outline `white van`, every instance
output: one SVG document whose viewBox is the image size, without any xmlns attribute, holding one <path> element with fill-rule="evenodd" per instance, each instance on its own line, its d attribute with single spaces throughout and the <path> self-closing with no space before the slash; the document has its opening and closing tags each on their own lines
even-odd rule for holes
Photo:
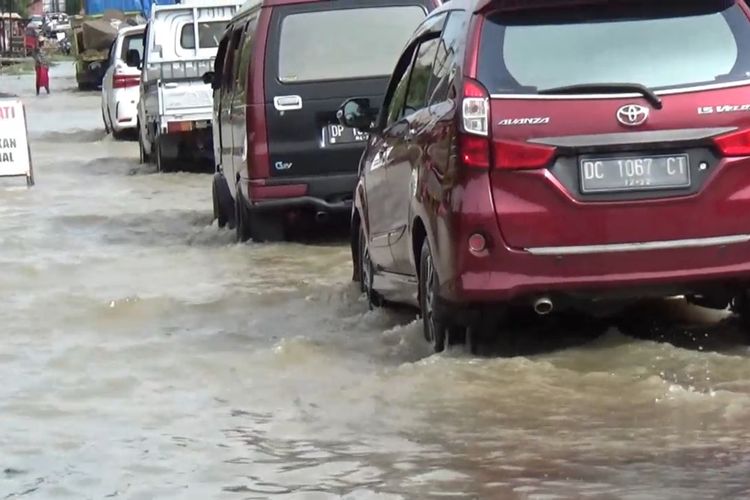
<svg viewBox="0 0 750 500">
<path fill-rule="evenodd" d="M 141 162 L 155 161 L 159 171 L 181 170 L 188 162 L 193 169 L 196 164 L 203 165 L 208 173 L 214 170 L 211 122 L 213 104 L 211 87 L 203 82 L 202 75 L 212 69 L 220 41 L 229 22 L 239 7 L 237 0 L 203 1 L 180 5 L 154 6 L 146 30 L 141 76 L 141 92 L 138 108 L 139 145 Z"/>
</svg>

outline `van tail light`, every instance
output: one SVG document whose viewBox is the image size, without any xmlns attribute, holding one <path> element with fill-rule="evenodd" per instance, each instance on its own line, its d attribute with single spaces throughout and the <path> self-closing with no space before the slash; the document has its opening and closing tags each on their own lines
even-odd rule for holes
<svg viewBox="0 0 750 500">
<path fill-rule="evenodd" d="M 745 129 L 734 132 L 717 137 L 713 139 L 715 145 L 721 154 L 726 157 L 739 156 L 750 156 L 750 129 Z"/>
<path fill-rule="evenodd" d="M 461 159 L 464 165 L 477 168 L 489 168 L 491 164 L 490 143 L 489 135 L 490 131 L 490 101 L 488 92 L 479 82 L 467 78 L 464 83 L 462 106 L 462 130 L 459 134 L 458 143 Z"/>
<path fill-rule="evenodd" d="M 496 142 L 494 147 L 495 151 L 496 167 L 502 169 L 537 169 L 546 167 L 555 157 L 556 151 L 554 147 L 515 141 L 502 140 Z"/>
<path fill-rule="evenodd" d="M 128 75 L 115 72 L 113 76 L 113 88 L 125 88 L 137 86 L 140 84 L 140 75 Z"/>
</svg>

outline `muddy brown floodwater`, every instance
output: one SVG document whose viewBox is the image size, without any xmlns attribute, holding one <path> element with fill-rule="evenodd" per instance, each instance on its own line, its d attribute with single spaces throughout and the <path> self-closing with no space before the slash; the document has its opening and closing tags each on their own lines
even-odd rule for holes
<svg viewBox="0 0 750 500">
<path fill-rule="evenodd" d="M 21 93 L 27 107 L 38 186 L 28 191 L 3 182 L 0 197 L 0 499 L 228 499 L 629 498 L 748 498 L 750 494 L 750 353 L 732 319 L 667 302 L 635 309 L 628 331 L 578 320 L 518 326 L 526 355 L 506 359 L 495 356 L 472 358 L 458 351 L 431 357 L 412 313 L 368 310 L 350 279 L 349 251 L 342 241 L 261 245 L 235 245 L 232 234 L 210 223 L 210 176 L 193 174 L 160 175 L 137 163 L 137 144 L 106 138 L 101 128 L 98 93 L 77 93 L 69 65 L 53 68 L 52 96 L 32 96 L 32 78 L 0 76 L 0 90 Z"/>
</svg>

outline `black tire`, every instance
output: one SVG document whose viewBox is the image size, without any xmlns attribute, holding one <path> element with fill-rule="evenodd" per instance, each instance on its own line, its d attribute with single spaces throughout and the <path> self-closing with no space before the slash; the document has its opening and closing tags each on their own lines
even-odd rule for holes
<svg viewBox="0 0 750 500">
<path fill-rule="evenodd" d="M 146 152 L 141 135 L 140 124 L 138 124 L 137 127 L 138 132 L 139 154 L 139 160 L 140 164 L 146 164 L 150 162 L 150 155 Z"/>
<path fill-rule="evenodd" d="M 373 287 L 374 281 L 374 269 L 369 254 L 366 234 L 364 228 L 360 226 L 358 244 L 358 256 L 357 260 L 358 270 L 358 277 L 360 285 L 360 290 L 366 297 L 370 311 L 377 307 L 382 307 L 383 303 L 382 296 L 375 291 Z"/>
<path fill-rule="evenodd" d="M 157 171 L 161 173 L 169 171 L 167 167 L 168 163 L 165 159 L 163 155 L 161 143 L 161 137 L 157 135 L 155 141 L 155 160 Z"/>
<path fill-rule="evenodd" d="M 113 129 L 111 132 L 114 139 L 118 141 L 123 141 L 128 139 L 128 132 L 127 130 L 117 131 Z"/>
<path fill-rule="evenodd" d="M 104 126 L 105 132 L 105 134 L 109 134 L 111 131 L 105 115 L 104 110 L 102 110 L 102 118 Z"/>
<path fill-rule="evenodd" d="M 252 211 L 248 209 L 245 203 L 242 199 L 242 195 L 238 189 L 237 194 L 235 216 L 237 241 L 243 243 L 251 239 L 255 242 L 259 243 L 266 242 L 276 242 L 285 240 L 285 231 L 282 215 L 275 212 L 268 212 Z"/>
<path fill-rule="evenodd" d="M 425 239 L 421 248 L 419 275 L 419 302 L 423 325 L 424 336 L 435 352 L 439 353 L 445 350 L 448 333 L 448 326 L 439 319 L 446 316 L 438 297 L 439 281 L 428 241 Z"/>
<path fill-rule="evenodd" d="M 235 205 L 235 219 L 236 223 L 235 227 L 236 233 L 236 240 L 241 243 L 247 242 L 251 238 L 248 213 L 240 199 L 241 195 L 238 190 Z"/>
<path fill-rule="evenodd" d="M 218 221 L 219 228 L 223 228 L 227 226 L 231 229 L 235 228 L 235 214 L 234 205 L 231 193 L 224 177 L 219 173 L 214 175 L 212 183 L 212 192 L 214 219 Z"/>
</svg>

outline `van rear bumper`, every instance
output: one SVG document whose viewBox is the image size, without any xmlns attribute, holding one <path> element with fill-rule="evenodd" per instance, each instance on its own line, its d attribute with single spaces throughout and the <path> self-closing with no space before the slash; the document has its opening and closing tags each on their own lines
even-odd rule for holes
<svg viewBox="0 0 750 500">
<path fill-rule="evenodd" d="M 325 176 L 317 176 L 277 179 L 261 179 L 247 180 L 242 183 L 244 198 L 249 201 L 249 209 L 259 211 L 280 211 L 300 209 L 320 211 L 330 213 L 341 213 L 351 211 L 353 194 L 357 179 L 356 173 Z"/>
</svg>

